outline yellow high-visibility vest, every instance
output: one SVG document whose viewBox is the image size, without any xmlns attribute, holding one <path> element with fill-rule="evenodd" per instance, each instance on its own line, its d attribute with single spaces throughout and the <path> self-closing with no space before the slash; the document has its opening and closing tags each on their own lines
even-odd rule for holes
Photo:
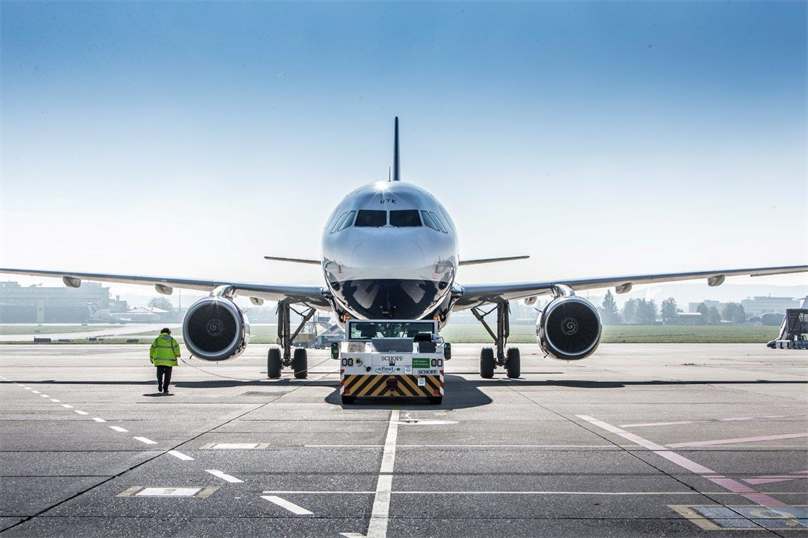
<svg viewBox="0 0 808 538">
<path fill-rule="evenodd" d="M 171 335 L 163 333 L 154 340 L 150 349 L 150 361 L 156 366 L 177 366 L 177 358 L 180 357 L 180 351 L 178 343 Z"/>
</svg>

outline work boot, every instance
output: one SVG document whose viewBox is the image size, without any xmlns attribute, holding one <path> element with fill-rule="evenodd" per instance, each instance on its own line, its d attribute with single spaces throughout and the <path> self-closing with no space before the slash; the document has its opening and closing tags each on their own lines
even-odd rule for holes
<svg viewBox="0 0 808 538">
<path fill-rule="evenodd" d="M 163 391 L 162 385 L 158 385 L 158 393 L 164 392 Z"/>
</svg>

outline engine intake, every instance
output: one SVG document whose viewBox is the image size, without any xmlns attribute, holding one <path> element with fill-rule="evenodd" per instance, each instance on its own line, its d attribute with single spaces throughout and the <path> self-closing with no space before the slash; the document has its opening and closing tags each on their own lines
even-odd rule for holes
<svg viewBox="0 0 808 538">
<path fill-rule="evenodd" d="M 594 353 L 600 341 L 602 329 L 600 317 L 595 306 L 585 299 L 575 296 L 566 296 L 552 300 L 540 314 L 537 320 L 537 339 L 542 350 L 552 357 L 563 360 L 578 360 L 583 359 Z"/>
<path fill-rule="evenodd" d="M 244 312 L 230 299 L 221 297 L 205 297 L 192 305 L 186 313 L 183 324 L 183 335 L 185 345 L 193 355 L 203 360 L 217 362 L 236 358 L 243 352 L 249 341 L 249 322 Z"/>
</svg>

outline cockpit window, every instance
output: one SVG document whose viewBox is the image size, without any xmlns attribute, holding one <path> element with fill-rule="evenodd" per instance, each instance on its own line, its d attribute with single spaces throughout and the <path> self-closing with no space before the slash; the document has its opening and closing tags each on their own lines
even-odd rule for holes
<svg viewBox="0 0 808 538">
<path fill-rule="evenodd" d="M 340 227 L 339 226 L 338 231 L 341 231 L 351 226 L 353 223 L 356 212 L 354 211 L 350 211 L 347 216 L 347 217 Z"/>
<path fill-rule="evenodd" d="M 387 223 L 387 212 L 382 210 L 360 210 L 359 209 L 354 227 L 384 227 Z"/>
<path fill-rule="evenodd" d="M 430 212 L 430 214 L 433 219 L 439 227 L 442 232 L 444 233 L 448 233 L 444 225 L 440 219 L 434 212 Z"/>
<path fill-rule="evenodd" d="M 329 233 L 333 233 L 342 228 L 340 228 L 346 219 L 349 213 L 346 212 L 341 215 L 337 220 Z"/>
<path fill-rule="evenodd" d="M 421 212 L 422 214 L 424 225 L 434 230 L 439 232 L 440 230 L 438 226 L 432 218 L 429 213 L 429 212 L 425 210 Z"/>
<path fill-rule="evenodd" d="M 419 227 L 422 225 L 418 210 L 394 210 L 390 212 L 390 225 L 396 227 Z"/>
</svg>

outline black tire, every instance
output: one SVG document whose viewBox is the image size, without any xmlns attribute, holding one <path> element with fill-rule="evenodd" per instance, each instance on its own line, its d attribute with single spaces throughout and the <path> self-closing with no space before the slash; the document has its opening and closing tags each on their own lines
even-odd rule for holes
<svg viewBox="0 0 808 538">
<path fill-rule="evenodd" d="M 506 354 L 506 369 L 508 378 L 519 378 L 521 374 L 521 369 L 520 350 L 517 348 L 508 348 Z"/>
<path fill-rule="evenodd" d="M 282 363 L 281 362 L 281 353 L 279 348 L 275 347 L 271 347 L 268 352 L 267 363 L 267 376 L 271 379 L 279 379 L 281 376 Z"/>
<path fill-rule="evenodd" d="M 494 352 L 493 348 L 485 347 L 481 349 L 480 362 L 480 374 L 482 378 L 488 379 L 493 378 L 494 374 L 495 364 Z"/>
<path fill-rule="evenodd" d="M 308 374 L 307 363 L 307 350 L 304 348 L 295 348 L 293 354 L 292 366 L 294 373 L 294 377 L 297 379 L 306 379 Z"/>
<path fill-rule="evenodd" d="M 442 402 L 442 397 L 428 397 L 429 404 L 434 405 L 440 405 Z"/>
<path fill-rule="evenodd" d="M 351 405 L 355 403 L 356 397 L 352 396 L 342 396 L 342 404 L 345 405 Z"/>
</svg>

